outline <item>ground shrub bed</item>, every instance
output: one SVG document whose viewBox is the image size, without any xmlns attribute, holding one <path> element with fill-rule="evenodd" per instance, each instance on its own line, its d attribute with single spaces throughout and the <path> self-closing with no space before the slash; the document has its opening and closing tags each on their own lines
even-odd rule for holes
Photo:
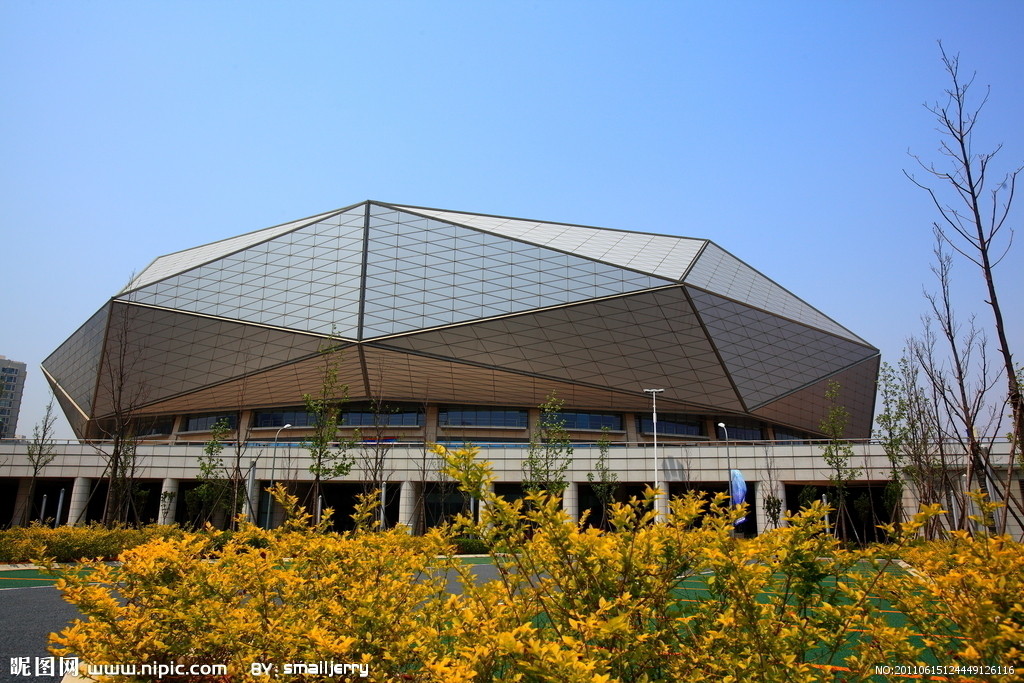
<svg viewBox="0 0 1024 683">
<path fill-rule="evenodd" d="M 916 531 L 940 510 L 931 507 L 900 528 L 888 528 L 889 546 L 856 549 L 843 547 L 826 530 L 826 510 L 818 503 L 787 520 L 789 525 L 741 542 L 730 531 L 741 511 L 729 509 L 721 498 L 709 504 L 694 497 L 673 500 L 667 517 L 656 522 L 650 498 L 612 508 L 608 533 L 569 520 L 555 499 L 538 493 L 510 503 L 490 493 L 491 470 L 470 449 L 438 450 L 464 491 L 482 500 L 480 520 L 462 519 L 452 527 L 414 538 L 401 530 L 375 531 L 371 501 L 357 509 L 355 531 L 328 535 L 278 490 L 291 515 L 283 528 L 268 532 L 245 523 L 219 547 L 201 533 L 184 533 L 154 540 L 122 553 L 119 568 L 95 562 L 88 580 L 71 572 L 57 583 L 88 618 L 51 637 L 55 655 L 76 654 L 89 663 L 158 662 L 227 664 L 230 680 L 353 680 L 441 682 L 498 681 L 821 681 L 892 680 L 877 667 L 915 667 L 942 680 L 1024 681 L 1024 549 L 1007 538 L 955 534 L 943 543 L 919 543 Z M 476 582 L 472 566 L 454 557 L 458 538 L 474 538 L 490 551 L 498 579 Z M 362 665 L 367 677 L 322 668 L 328 665 Z M 295 663 L 322 663 L 312 674 L 285 668 Z M 253 663 L 273 666 L 271 679 L 253 673 Z M 447 584 L 454 575 L 462 582 L 462 593 L 451 595 Z"/>
<path fill-rule="evenodd" d="M 71 562 L 83 559 L 113 559 L 126 550 L 159 538 L 181 536 L 183 532 L 175 526 L 153 525 L 138 528 L 126 527 L 109 528 L 96 524 L 73 526 L 60 526 L 53 528 L 38 524 L 23 527 L 15 527 L 0 532 L 0 563 L 26 563 L 38 558 L 49 558 L 57 562 Z"/>
</svg>

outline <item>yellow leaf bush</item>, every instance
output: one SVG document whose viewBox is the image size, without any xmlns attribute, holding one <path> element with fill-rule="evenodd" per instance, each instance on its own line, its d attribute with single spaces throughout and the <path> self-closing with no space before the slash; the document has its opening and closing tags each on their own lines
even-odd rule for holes
<svg viewBox="0 0 1024 683">
<path fill-rule="evenodd" d="M 59 562 L 76 561 L 83 558 L 94 559 L 114 558 L 123 551 L 156 538 L 177 535 L 181 533 L 175 526 L 153 525 L 137 528 L 118 526 L 110 528 L 95 524 L 51 528 L 37 523 L 31 525 L 0 531 L 0 563 L 24 563 L 40 557 L 51 558 Z"/>
<path fill-rule="evenodd" d="M 471 447 L 452 451 L 437 446 L 451 476 L 483 503 L 479 520 L 460 518 L 452 527 L 415 538 L 400 530 L 374 531 L 370 503 L 357 508 L 357 531 L 333 535 L 297 510 L 283 528 L 269 532 L 246 524 L 219 549 L 202 532 L 157 540 L 124 553 L 120 568 L 97 564 L 88 579 L 69 574 L 60 584 L 87 617 L 52 638 L 56 655 L 77 655 L 89 663 L 160 662 L 228 664 L 231 681 L 269 680 L 251 673 L 252 662 L 276 664 L 276 680 L 356 680 L 436 682 L 789 681 L 882 680 L 876 666 L 1015 666 L 1014 673 L 983 676 L 943 673 L 942 680 L 1021 680 L 1023 557 L 1021 546 L 1005 538 L 974 538 L 958 533 L 942 544 L 920 545 L 915 531 L 940 510 L 928 508 L 901 529 L 890 529 L 891 546 L 845 549 L 826 530 L 827 509 L 818 504 L 788 519 L 788 525 L 742 542 L 730 532 L 740 514 L 719 498 L 708 504 L 693 496 L 672 500 L 667 521 L 656 523 L 651 490 L 643 500 L 613 506 L 609 514 L 612 531 L 604 532 L 570 521 L 555 498 L 540 493 L 511 503 L 490 493 L 491 471 Z M 462 535 L 478 536 L 490 547 L 497 580 L 479 582 L 472 567 L 451 558 L 451 539 Z M 282 674 L 284 662 L 361 662 L 369 675 Z M 278 490 L 279 499 L 294 511 L 295 502 Z M 462 592 L 451 594 L 449 581 L 459 580 Z"/>
</svg>

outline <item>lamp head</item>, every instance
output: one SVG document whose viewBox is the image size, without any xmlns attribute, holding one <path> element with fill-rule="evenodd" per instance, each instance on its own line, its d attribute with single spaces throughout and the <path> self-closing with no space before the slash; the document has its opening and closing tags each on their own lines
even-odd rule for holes
<svg viewBox="0 0 1024 683">
<path fill-rule="evenodd" d="M 293 426 L 290 424 L 286 424 L 280 429 L 290 428 Z"/>
<path fill-rule="evenodd" d="M 717 424 L 717 426 L 723 429 L 727 428 L 725 427 L 727 426 L 723 423 L 721 422 Z"/>
</svg>

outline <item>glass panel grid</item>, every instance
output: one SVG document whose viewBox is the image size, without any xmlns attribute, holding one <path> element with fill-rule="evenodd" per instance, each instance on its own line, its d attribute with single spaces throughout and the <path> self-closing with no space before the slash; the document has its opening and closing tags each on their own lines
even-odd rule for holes
<svg viewBox="0 0 1024 683">
<path fill-rule="evenodd" d="M 358 208 L 314 223 L 142 289 L 132 295 L 135 301 L 215 316 L 313 332 L 352 336 L 356 335 L 362 270 L 363 208 Z"/>
<path fill-rule="evenodd" d="M 519 243 L 466 228 L 403 214 L 390 223 L 378 214 L 372 224 L 366 270 L 367 277 L 363 334 L 365 338 L 437 326 L 650 288 L 664 283 L 658 279 L 543 248 Z"/>
<path fill-rule="evenodd" d="M 703 436 L 705 432 L 704 426 L 705 422 L 702 417 L 693 415 L 659 414 L 657 425 L 658 434 L 689 436 Z M 653 434 L 654 430 L 653 420 L 652 416 L 639 416 L 637 420 L 638 431 L 644 434 Z"/>
<path fill-rule="evenodd" d="M 564 422 L 565 429 L 572 430 L 601 430 L 606 428 L 612 431 L 623 431 L 623 419 L 621 414 L 613 413 L 600 413 L 580 411 L 563 411 L 556 414 L 555 420 Z"/>
<path fill-rule="evenodd" d="M 678 280 L 690 265 L 705 241 L 698 239 L 637 233 L 608 229 L 506 218 L 410 207 L 409 210 L 461 225 L 473 227 L 478 229 L 636 270 L 674 281 Z"/>
<path fill-rule="evenodd" d="M 524 409 L 506 409 L 486 407 L 452 406 L 442 406 L 439 411 L 438 418 L 438 424 L 443 427 L 473 427 L 514 428 L 523 429 L 528 426 L 528 411 Z"/>
<path fill-rule="evenodd" d="M 186 416 L 184 424 L 184 431 L 209 431 L 219 422 L 224 421 L 227 425 L 227 429 L 235 429 L 237 422 L 237 415 L 234 413 L 212 413 L 214 414 L 191 415 Z"/>
</svg>

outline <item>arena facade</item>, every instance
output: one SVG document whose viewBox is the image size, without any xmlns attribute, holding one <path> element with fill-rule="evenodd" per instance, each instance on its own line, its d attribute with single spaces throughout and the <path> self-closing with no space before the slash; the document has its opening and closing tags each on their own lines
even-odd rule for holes
<svg viewBox="0 0 1024 683">
<path fill-rule="evenodd" d="M 86 518 L 104 465 L 88 443 L 111 438 L 128 419 L 141 442 L 140 472 L 158 500 L 179 502 L 149 516 L 184 519 L 180 493 L 195 477 L 197 456 L 215 421 L 227 420 L 232 439 L 249 444 L 245 460 L 253 491 L 276 479 L 309 480 L 299 444 L 312 427 L 302 399 L 323 387 L 324 349 L 333 349 L 345 395 L 339 438 L 359 432 L 360 448 L 384 454 L 385 465 L 371 477 L 387 483 L 389 519 L 419 526 L 448 503 L 422 465 L 425 443 L 479 443 L 509 491 L 521 481 L 524 446 L 536 432 L 542 403 L 552 395 L 564 402 L 560 413 L 576 447 L 565 502 L 574 515 L 588 506 L 587 480 L 601 435 L 610 441 L 613 466 L 625 491 L 657 480 L 674 493 L 680 486 L 725 487 L 727 469 L 741 465 L 752 486 L 764 488 L 768 444 L 796 455 L 788 476 L 807 482 L 827 479 L 813 445 L 829 407 L 825 388 L 834 381 L 850 417 L 846 437 L 869 437 L 880 352 L 860 337 L 708 239 L 591 227 L 366 201 L 359 204 L 159 257 L 116 294 L 44 361 L 41 367 L 82 445 L 61 474 L 74 490 L 65 517 Z M 356 465 L 330 495 L 347 498 L 369 476 L 356 457 Z M 652 399 L 645 389 L 656 389 L 661 467 L 654 473 Z M 265 494 L 251 512 L 269 517 Z M 350 503 L 325 500 L 341 510 Z"/>
</svg>

